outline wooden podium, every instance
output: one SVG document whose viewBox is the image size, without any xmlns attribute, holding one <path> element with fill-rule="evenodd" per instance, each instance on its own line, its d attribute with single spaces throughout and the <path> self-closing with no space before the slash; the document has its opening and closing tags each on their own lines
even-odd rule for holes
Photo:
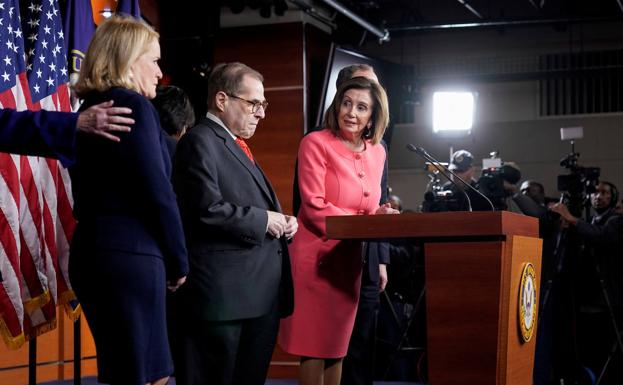
<svg viewBox="0 0 623 385">
<path fill-rule="evenodd" d="M 493 212 L 457 212 L 364 216 L 342 216 L 328 217 L 326 221 L 328 238 L 347 240 L 390 240 L 394 238 L 413 238 L 424 244 L 426 292 L 428 372 L 430 385 L 470 384 L 479 385 L 531 385 L 536 335 L 536 311 L 534 315 L 531 339 L 525 341 L 520 326 L 520 291 L 523 287 L 524 298 L 535 298 L 534 302 L 524 300 L 524 309 L 538 309 L 538 295 L 541 267 L 541 241 L 538 237 L 538 219 L 503 211 Z M 532 281 L 535 292 L 531 293 L 530 287 L 522 284 L 523 269 L 529 264 L 534 267 Z"/>
</svg>

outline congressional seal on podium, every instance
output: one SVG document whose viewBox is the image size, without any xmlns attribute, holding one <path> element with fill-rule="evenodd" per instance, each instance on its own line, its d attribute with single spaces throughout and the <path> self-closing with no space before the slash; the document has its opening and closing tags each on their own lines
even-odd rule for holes
<svg viewBox="0 0 623 385">
<path fill-rule="evenodd" d="M 531 340 L 536 325 L 537 309 L 537 295 L 536 274 L 534 266 L 530 263 L 525 263 L 521 277 L 519 300 L 519 326 L 521 335 L 524 343 Z"/>
</svg>

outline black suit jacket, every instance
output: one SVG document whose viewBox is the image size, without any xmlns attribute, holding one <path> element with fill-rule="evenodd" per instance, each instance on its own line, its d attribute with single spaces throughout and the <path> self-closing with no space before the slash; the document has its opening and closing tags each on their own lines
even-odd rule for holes
<svg viewBox="0 0 623 385">
<path fill-rule="evenodd" d="M 250 161 L 231 136 L 217 123 L 207 118 L 186 134 L 178 143 L 174 161 L 173 183 L 177 194 L 189 251 L 190 271 L 187 282 L 179 291 L 178 298 L 187 315 L 200 320 L 222 321 L 257 317 L 268 313 L 278 299 L 281 316 L 291 315 L 293 308 L 293 290 L 289 256 L 285 238 L 277 239 L 266 233 L 267 210 L 280 212 L 281 208 L 272 186 L 258 165 Z"/>
</svg>

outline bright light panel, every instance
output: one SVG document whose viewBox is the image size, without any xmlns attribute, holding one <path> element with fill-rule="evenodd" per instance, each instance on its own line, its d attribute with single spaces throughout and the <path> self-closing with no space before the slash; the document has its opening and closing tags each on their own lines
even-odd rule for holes
<svg viewBox="0 0 623 385">
<path fill-rule="evenodd" d="M 435 133 L 443 131 L 445 132 L 452 131 L 468 131 L 472 129 L 475 102 L 474 94 L 470 92 L 435 92 L 433 95 L 433 130 Z"/>
</svg>

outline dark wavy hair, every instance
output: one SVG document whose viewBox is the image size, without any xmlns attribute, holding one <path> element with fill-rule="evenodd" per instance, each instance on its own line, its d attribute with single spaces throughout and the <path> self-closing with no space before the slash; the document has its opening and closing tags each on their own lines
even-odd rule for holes
<svg viewBox="0 0 623 385">
<path fill-rule="evenodd" d="M 176 86 L 158 86 L 156 96 L 152 101 L 159 115 L 162 128 L 170 135 L 182 135 L 186 129 L 191 128 L 195 123 L 195 113 L 189 98 L 187 94 L 180 88 Z"/>
</svg>

